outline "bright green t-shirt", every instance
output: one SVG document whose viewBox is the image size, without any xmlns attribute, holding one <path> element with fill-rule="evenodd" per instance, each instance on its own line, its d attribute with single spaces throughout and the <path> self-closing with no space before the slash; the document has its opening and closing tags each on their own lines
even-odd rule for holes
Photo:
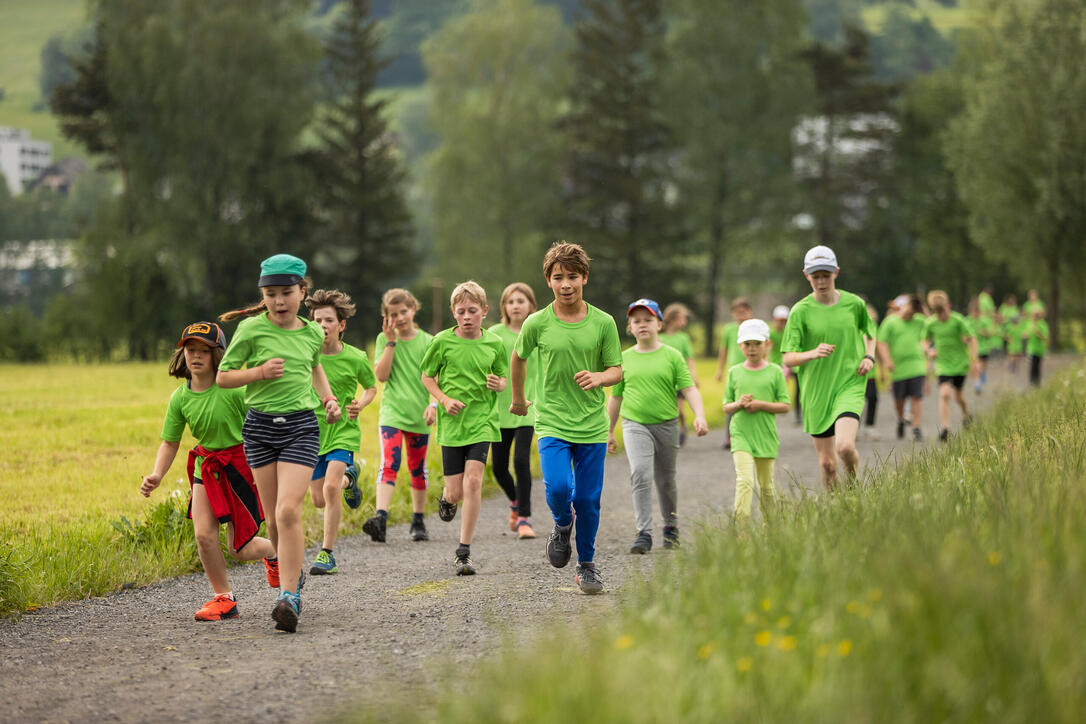
<svg viewBox="0 0 1086 724">
<path fill-rule="evenodd" d="M 732 417 L 730 425 L 731 451 L 748 451 L 754 458 L 776 458 L 779 450 L 779 439 L 775 414 L 764 411 L 751 412 L 741 408 Z M 728 373 L 724 403 L 733 403 L 746 394 L 751 394 L 754 399 L 768 402 L 791 403 L 782 367 L 770 362 L 765 368 L 750 371 L 743 363 L 728 369 Z"/>
<path fill-rule="evenodd" d="M 878 341 L 888 344 L 890 357 L 894 366 L 891 380 L 896 381 L 925 376 L 927 368 L 923 345 L 925 319 L 920 315 L 915 314 L 907 321 L 896 314 L 890 314 L 884 320 L 878 331 Z"/>
<path fill-rule="evenodd" d="M 995 323 L 993 318 L 989 316 L 979 316 L 970 320 L 976 334 L 978 352 L 978 356 L 989 355 L 993 347 L 993 342 L 997 332 Z"/>
<path fill-rule="evenodd" d="M 359 451 L 361 440 L 360 423 L 358 419 L 349 421 L 345 408 L 354 398 L 359 384 L 365 389 L 375 387 L 376 381 L 373 369 L 366 352 L 345 343 L 342 350 L 336 355 L 320 354 L 320 361 L 342 412 L 341 418 L 334 424 L 328 424 L 322 406 L 318 405 L 315 411 L 320 429 L 320 443 L 319 454 L 323 455 L 333 450 L 345 450 L 353 453 Z"/>
<path fill-rule="evenodd" d="M 996 310 L 996 305 L 991 295 L 986 292 L 981 292 L 978 296 L 978 309 L 982 317 L 992 317 Z"/>
<path fill-rule="evenodd" d="M 537 350 L 540 373 L 537 406 L 536 432 L 539 437 L 553 437 L 572 443 L 607 443 L 609 423 L 604 390 L 600 387 L 583 391 L 573 378 L 578 371 L 601 372 L 608 368 L 621 365 L 622 357 L 617 327 L 612 316 L 586 303 L 587 313 L 584 319 L 575 323 L 564 322 L 557 317 L 552 304 L 530 315 L 525 321 L 515 347 L 518 356 L 525 360 Z"/>
<path fill-rule="evenodd" d="M 419 329 L 415 337 L 409 340 L 399 340 L 393 351 L 394 357 L 389 375 L 384 384 L 379 415 L 379 426 L 389 427 L 420 434 L 427 434 L 429 429 L 424 420 L 424 413 L 429 400 L 429 394 L 421 382 L 421 363 L 433 336 Z M 388 340 L 382 331 L 376 339 L 375 355 L 378 359 L 384 352 Z"/>
<path fill-rule="evenodd" d="M 801 405 L 804 431 L 808 434 L 820 434 L 829 429 L 841 414 L 848 412 L 858 415 L 863 411 L 866 378 L 856 373 L 865 354 L 864 337 L 876 338 L 876 328 L 861 297 L 838 289 L 840 296 L 836 304 L 825 306 L 816 301 L 812 292 L 793 307 L 785 329 L 782 352 L 807 352 L 822 343 L 835 344 L 835 351 L 828 357 L 813 360 L 796 368 L 801 394 Z"/>
<path fill-rule="evenodd" d="M 693 386 L 693 379 L 680 352 L 667 344 L 651 352 L 639 352 L 634 346 L 622 352 L 622 381 L 613 387 L 612 395 L 622 398 L 621 417 L 646 426 L 678 418 L 676 391 Z"/>
<path fill-rule="evenodd" d="M 1038 311 L 1043 313 L 1045 310 L 1045 305 L 1042 300 L 1032 301 L 1027 300 L 1022 307 L 1022 315 L 1027 321 L 1032 321 L 1033 312 Z"/>
<path fill-rule="evenodd" d="M 477 339 L 465 339 L 456 335 L 454 327 L 436 334 L 422 361 L 421 371 L 428 376 L 437 378 L 440 389 L 447 396 L 465 403 L 465 407 L 457 415 L 449 415 L 442 406 L 438 405 L 438 443 L 443 446 L 456 447 L 482 442 L 497 442 L 501 440 L 497 405 L 498 392 L 486 388 L 486 376 L 491 374 L 507 378 L 509 361 L 501 338 L 487 330 Z"/>
<path fill-rule="evenodd" d="M 229 448 L 242 443 L 242 428 L 248 407 L 245 401 L 245 388 L 224 389 L 215 384 L 205 391 L 197 392 L 191 390 L 187 380 L 171 394 L 161 433 L 161 439 L 168 442 L 180 442 L 187 424 L 200 446 L 213 451 Z M 197 458 L 194 475 L 200 479 L 202 458 Z"/>
<path fill-rule="evenodd" d="M 1030 320 L 1024 323 L 1023 335 L 1026 339 L 1026 350 L 1029 355 L 1041 357 L 1045 356 L 1048 346 L 1049 326 L 1043 318 L 1039 320 Z"/>
<path fill-rule="evenodd" d="M 1005 323 L 1003 326 L 1003 331 L 1006 342 L 1006 350 L 1008 354 L 1015 355 L 1022 355 L 1024 350 L 1023 329 L 1026 320 L 1020 320 L 1012 323 Z"/>
<path fill-rule="evenodd" d="M 684 361 L 695 358 L 692 342 L 690 336 L 685 332 L 679 331 L 672 333 L 660 333 L 658 336 L 660 342 L 679 351 Z"/>
<path fill-rule="evenodd" d="M 240 323 L 219 366 L 219 370 L 233 370 L 258 366 L 274 358 L 283 358 L 285 371 L 280 379 L 251 381 L 246 387 L 246 402 L 249 407 L 266 414 L 288 413 L 317 408 L 319 401 L 312 382 L 313 369 L 319 362 L 320 352 L 325 334 L 318 322 L 302 319 L 304 326 L 295 330 L 283 330 L 268 319 L 267 312 L 244 320 Z"/>
<path fill-rule="evenodd" d="M 505 389 L 498 394 L 498 402 L 499 424 L 500 428 L 514 428 L 526 426 L 534 426 L 536 417 L 535 404 L 529 406 L 527 416 L 517 416 L 509 411 L 512 400 L 512 386 L 510 380 Z M 528 400 L 535 401 L 538 387 L 538 365 L 537 358 L 530 356 L 526 361 L 525 395 Z M 499 324 L 488 329 L 502 340 L 507 363 L 511 357 L 518 335 L 503 324 Z"/>
<path fill-rule="evenodd" d="M 937 376 L 955 376 L 968 375 L 970 370 L 969 348 L 963 339 L 973 337 L 973 330 L 967 319 L 958 312 L 951 311 L 947 320 L 941 322 L 935 314 L 927 319 L 924 338 L 932 342 L 936 351 L 935 366 Z"/>
<path fill-rule="evenodd" d="M 783 352 L 782 347 L 784 330 L 777 330 L 774 326 L 770 326 L 770 339 L 771 345 L 768 357 L 768 361 L 773 364 L 783 367 Z"/>
<path fill-rule="evenodd" d="M 725 369 L 729 369 L 736 364 L 739 364 L 745 361 L 745 357 L 737 341 L 738 335 L 739 323 L 733 321 L 724 326 L 722 334 L 722 342 L 721 346 L 727 348 L 727 352 Z"/>
</svg>

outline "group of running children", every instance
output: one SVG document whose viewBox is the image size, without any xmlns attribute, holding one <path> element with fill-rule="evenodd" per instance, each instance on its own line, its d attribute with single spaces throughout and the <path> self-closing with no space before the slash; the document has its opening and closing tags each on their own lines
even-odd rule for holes
<svg viewBox="0 0 1086 724">
<path fill-rule="evenodd" d="M 636 537 L 630 553 L 647 553 L 652 547 L 652 490 L 658 492 L 664 548 L 679 545 L 675 467 L 686 424 L 680 406 L 689 405 L 698 437 L 708 433 L 682 304 L 663 311 L 653 299 L 637 299 L 627 309 L 627 329 L 637 343 L 623 352 L 614 318 L 583 300 L 591 259 L 576 243 L 556 242 L 543 257 L 543 272 L 555 301 L 539 310 L 531 287 L 518 281 L 505 288 L 500 299 L 501 324 L 483 329 L 489 309 L 484 289 L 470 280 L 457 285 L 450 296 L 455 326 L 432 337 L 414 323 L 419 302 L 405 289 L 390 289 L 382 298 L 383 329 L 377 338 L 374 366 L 364 351 L 340 341 L 355 308 L 348 295 L 338 290 L 310 290 L 304 260 L 282 253 L 263 260 L 258 281 L 260 302 L 220 316 L 220 322 L 243 318 L 228 345 L 218 324 L 198 321 L 184 328 L 168 372 L 184 381 L 170 397 L 153 472 L 143 478 L 140 491 L 148 497 L 172 465 L 186 425 L 198 443 L 189 453 L 190 508 L 200 559 L 215 595 L 195 615 L 196 620 L 221 620 L 239 615 L 219 543 L 220 524 L 227 523 L 230 551 L 241 561 L 263 560 L 269 587 L 280 590 L 271 615 L 278 630 L 295 632 L 302 607 L 305 547 L 301 516 L 306 491 L 324 513 L 323 542 L 309 575 L 336 574 L 334 551 L 344 503 L 354 509 L 363 501 L 354 456 L 362 441 L 358 415 L 376 397 L 376 381 L 384 382 L 379 418 L 382 459 L 376 486 L 376 514 L 362 525 L 373 541 L 384 542 L 393 490 L 405 450 L 411 483 L 413 541 L 428 540 L 425 522 L 429 430 L 436 421 L 445 484 L 437 505 L 440 520 L 451 521 L 462 512 L 453 569 L 460 576 L 477 572 L 470 550 L 479 516 L 484 469 L 491 450 L 492 473 L 510 501 L 509 528 L 521 539 L 536 538 L 530 520 L 530 452 L 535 435 L 552 527 L 546 546 L 550 564 L 562 569 L 577 549 L 576 584 L 587 595 L 603 591 L 603 580 L 594 558 L 606 453 L 618 450 L 614 430 L 620 419 L 631 472 Z M 761 320 L 740 317 L 726 332 L 722 360 L 729 362 L 724 403 L 736 476 L 735 514 L 742 528 L 750 520 L 753 494 L 757 487 L 763 515 L 770 516 L 776 500 L 772 466 L 780 448 L 775 417 L 791 409 L 784 368 L 797 375 L 804 430 L 813 437 L 827 490 L 837 485 L 838 458 L 851 478 L 859 465 L 855 443 L 868 377 L 879 354 L 912 404 L 913 424 L 919 426 L 919 404 L 909 343 L 917 328 L 915 298 L 884 322 L 876 350 L 876 326 L 861 297 L 835 288 L 839 268 L 832 249 L 819 245 L 806 253 L 803 270 L 814 292 L 783 313 L 774 312 L 774 330 Z M 943 386 L 960 390 L 969 362 L 978 360 L 972 327 L 949 308 L 944 296 L 928 297 L 935 313 L 922 330 Z M 257 536 L 262 521 L 269 537 Z M 304 303 L 310 319 L 298 316 Z"/>
</svg>

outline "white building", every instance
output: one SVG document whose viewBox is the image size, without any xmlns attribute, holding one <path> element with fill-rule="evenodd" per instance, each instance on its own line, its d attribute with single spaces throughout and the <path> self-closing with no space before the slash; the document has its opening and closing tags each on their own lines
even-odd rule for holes
<svg viewBox="0 0 1086 724">
<path fill-rule="evenodd" d="M 41 172 L 52 164 L 52 145 L 48 142 L 31 140 L 28 130 L 4 126 L 0 126 L 0 173 L 4 177 L 13 196 L 19 195 L 40 176 Z"/>
</svg>

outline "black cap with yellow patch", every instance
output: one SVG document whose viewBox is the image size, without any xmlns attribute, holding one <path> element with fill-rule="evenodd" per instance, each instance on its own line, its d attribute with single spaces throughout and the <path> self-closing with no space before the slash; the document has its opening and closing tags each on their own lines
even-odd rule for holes
<svg viewBox="0 0 1086 724">
<path fill-rule="evenodd" d="M 220 327 L 216 323 L 210 322 L 196 322 L 187 326 L 183 331 L 180 340 L 177 344 L 177 347 L 182 347 L 186 341 L 195 340 L 203 342 L 214 348 L 225 349 L 225 337 Z"/>
</svg>

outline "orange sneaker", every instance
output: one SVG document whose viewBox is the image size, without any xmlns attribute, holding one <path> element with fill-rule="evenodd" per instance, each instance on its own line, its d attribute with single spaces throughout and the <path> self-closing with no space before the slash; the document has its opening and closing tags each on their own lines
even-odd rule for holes
<svg viewBox="0 0 1086 724">
<path fill-rule="evenodd" d="M 231 594 L 219 594 L 205 604 L 200 610 L 195 613 L 195 619 L 199 621 L 212 621 L 231 618 L 238 617 L 239 613 L 236 605 L 236 601 Z"/>
<path fill-rule="evenodd" d="M 509 515 L 509 527 L 510 531 L 517 531 L 517 526 L 518 516 L 516 508 L 511 507 Z"/>
<path fill-rule="evenodd" d="M 266 574 L 268 585 L 273 588 L 280 588 L 279 568 L 277 559 L 272 559 L 264 558 L 263 562 L 266 568 Z"/>
<path fill-rule="evenodd" d="M 536 534 L 526 519 L 524 520 L 518 520 L 516 528 L 518 539 L 532 539 L 536 538 Z"/>
</svg>

